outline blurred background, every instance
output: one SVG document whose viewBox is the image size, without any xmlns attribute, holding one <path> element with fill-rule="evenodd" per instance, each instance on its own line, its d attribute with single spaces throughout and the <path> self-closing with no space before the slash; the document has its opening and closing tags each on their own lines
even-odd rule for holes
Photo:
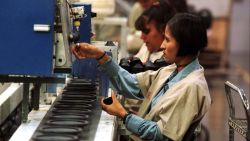
<svg viewBox="0 0 250 141">
<path fill-rule="evenodd" d="M 248 0 L 187 0 L 188 5 L 197 11 L 204 9 L 209 10 L 213 16 L 211 26 L 208 30 L 209 43 L 207 48 L 200 56 L 200 61 L 206 69 L 206 77 L 209 83 L 210 90 L 213 103 L 211 108 L 204 118 L 202 122 L 207 130 L 210 140 L 211 141 L 225 141 L 229 140 L 229 128 L 228 124 L 229 112 L 229 107 L 226 95 L 224 82 L 229 81 L 243 89 L 248 99 L 250 99 L 249 90 L 250 92 L 250 72 L 249 68 L 250 64 L 249 62 L 250 46 L 250 1 Z M 127 17 L 131 8 L 135 2 L 134 0 L 115 0 L 116 7 L 114 16 Z M 241 101 L 238 95 L 236 93 L 233 97 L 236 109 L 236 115 L 239 117 L 245 118 L 245 112 Z M 108 34 L 106 39 L 102 31 L 99 38 L 102 40 L 107 40 L 111 39 L 116 40 L 114 35 L 109 36 Z M 235 133 L 235 141 L 246 141 L 243 137 L 237 133 Z M 203 136 L 200 140 L 206 140 Z M 123 40 L 122 38 L 117 40 Z"/>
<path fill-rule="evenodd" d="M 2 21 L 4 26 L 0 27 L 0 32 L 5 33 L 5 29 L 8 30 L 7 34 L 0 35 L 0 43 L 7 47 L 0 46 L 0 51 L 4 61 L 0 64 L 0 141 L 8 140 L 20 125 L 25 117 L 34 109 L 37 113 L 40 105 L 51 105 L 59 92 L 61 92 L 68 77 L 73 78 L 80 72 L 80 77 L 91 77 L 95 78 L 97 73 L 95 64 L 90 60 L 86 63 L 87 67 L 82 67 L 80 63 L 70 64 L 73 60 L 68 49 L 71 43 L 75 43 L 79 41 L 92 42 L 96 45 L 104 48 L 111 53 L 118 63 L 120 59 L 135 55 L 138 52 L 128 50 L 129 46 L 142 43 L 131 40 L 130 36 L 131 32 L 128 26 L 128 19 L 133 7 L 137 1 L 147 1 L 144 0 L 57 0 L 57 9 L 52 2 L 48 1 L 40 1 L 43 5 L 31 1 L 26 3 L 20 7 L 6 1 L 0 8 L 0 17 L 7 19 Z M 229 81 L 236 86 L 244 91 L 245 97 L 241 97 L 237 92 L 232 92 L 233 105 L 235 106 L 235 114 L 238 119 L 246 119 L 246 112 L 243 105 L 242 99 L 246 99 L 250 100 L 250 39 L 250 0 L 186 0 L 189 7 L 189 11 L 198 13 L 203 17 L 207 24 L 208 45 L 206 49 L 201 52 L 199 57 L 200 63 L 204 66 L 206 78 L 208 82 L 212 100 L 212 106 L 202 121 L 201 132 L 196 141 L 229 141 L 229 135 L 234 134 L 234 141 L 246 141 L 246 139 L 236 132 L 230 134 L 228 120 L 230 116 L 229 99 L 225 96 L 230 93 L 225 91 L 225 82 Z M 78 33 L 79 26 L 75 22 L 72 28 L 63 17 L 70 19 L 75 16 L 68 16 L 69 11 L 58 10 L 70 8 L 79 2 L 84 3 L 88 3 L 86 7 L 92 6 L 92 10 L 84 9 L 89 12 L 82 15 L 82 9 L 75 9 L 81 17 L 87 19 L 85 23 L 80 23 L 88 30 Z M 9 82 L 13 82 L 18 83 L 17 96 L 9 100 L 1 94 L 10 86 Z M 42 23 L 39 18 L 43 19 L 49 17 L 49 22 L 54 25 L 55 29 L 51 28 L 47 25 L 34 24 L 33 22 Z M 66 31 L 73 30 L 71 39 L 64 38 Z M 17 37 L 10 31 L 25 32 L 24 36 Z M 24 94 L 24 90 L 23 82 L 29 85 L 27 95 Z M 107 96 L 107 86 L 104 86 L 105 91 L 98 93 L 102 96 Z M 103 41 L 111 44 L 107 45 L 118 48 L 110 48 L 97 41 Z M 7 15 L 3 13 L 8 13 L 11 8 L 18 14 Z M 22 27 L 27 27 L 29 23 L 34 29 L 30 32 L 30 27 L 22 31 Z M 240 127 L 246 127 L 246 122 L 239 122 Z M 88 40 L 80 39 L 79 35 L 82 37 L 86 35 Z M 100 74 L 99 85 L 103 79 L 108 83 Z M 11 137 L 15 141 L 21 136 L 16 134 L 17 138 Z M 17 50 L 24 51 L 23 57 Z M 56 74 L 56 66 L 61 74 Z M 13 38 L 13 42 L 7 42 L 5 41 Z M 17 51 L 13 52 L 11 47 L 15 47 Z M 37 93 L 38 99 L 35 99 L 34 93 Z M 19 25 L 12 21 L 20 21 Z M 101 109 L 97 113 L 100 118 Z M 45 46 L 51 46 L 51 48 L 43 48 Z M 250 117 L 250 110 L 246 111 Z M 36 115 L 32 118 L 36 118 L 41 117 Z M 28 6 L 32 7 L 23 11 Z M 23 3 L 20 0 L 15 3 Z M 55 30 L 55 32 L 48 32 L 51 30 Z M 36 10 L 34 5 L 38 5 Z M 10 60 L 5 61 L 6 57 Z M 28 34 L 31 34 L 32 40 Z M 96 133 L 90 133 L 91 136 Z M 46 49 L 50 52 L 43 51 Z M 26 18 L 22 18 L 23 14 Z M 76 18 L 74 21 L 80 20 Z M 137 35 L 139 39 L 141 35 Z M 25 63 L 28 59 L 29 63 Z M 47 109 L 42 111 L 48 111 L 48 107 Z M 65 5 L 60 5 L 64 2 Z M 58 50 L 59 53 L 54 53 Z M 18 55 L 11 55 L 15 53 Z"/>
</svg>

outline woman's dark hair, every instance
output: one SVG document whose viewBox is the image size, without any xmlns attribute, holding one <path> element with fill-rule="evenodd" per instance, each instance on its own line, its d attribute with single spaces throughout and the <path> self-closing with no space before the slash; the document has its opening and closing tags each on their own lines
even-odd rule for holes
<svg viewBox="0 0 250 141">
<path fill-rule="evenodd" d="M 177 56 L 196 55 L 197 55 L 199 51 L 207 46 L 207 37 L 206 28 L 200 17 L 196 15 L 187 13 L 178 13 L 167 23 L 167 27 L 172 35 L 176 40 L 179 46 L 179 50 Z"/>
<path fill-rule="evenodd" d="M 135 28 L 138 30 L 142 31 L 142 32 L 147 34 L 148 32 L 148 28 L 147 30 L 146 25 L 152 21 L 154 21 L 156 24 L 156 28 L 158 31 L 163 33 L 166 25 L 169 20 L 178 12 L 185 12 L 187 11 L 187 7 L 186 0 L 160 0 L 155 3 L 149 8 L 144 11 L 137 19 L 135 23 Z"/>
</svg>

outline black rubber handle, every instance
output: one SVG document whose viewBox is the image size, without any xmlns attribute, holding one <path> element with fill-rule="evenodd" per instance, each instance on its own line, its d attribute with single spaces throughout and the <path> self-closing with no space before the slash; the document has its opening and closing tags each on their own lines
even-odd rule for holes
<svg viewBox="0 0 250 141">
<path fill-rule="evenodd" d="M 111 105 L 113 102 L 112 97 L 108 97 L 104 99 L 103 98 L 103 103 L 107 105 Z"/>
</svg>

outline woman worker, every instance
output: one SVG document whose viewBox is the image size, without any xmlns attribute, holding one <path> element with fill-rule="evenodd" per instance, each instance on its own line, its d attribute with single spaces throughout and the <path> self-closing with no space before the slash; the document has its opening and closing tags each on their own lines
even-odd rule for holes
<svg viewBox="0 0 250 141">
<path fill-rule="evenodd" d="M 135 54 L 140 48 L 143 43 L 143 41 L 139 38 L 140 32 L 139 32 L 136 30 L 134 25 L 137 18 L 142 14 L 144 10 L 150 7 L 153 3 L 157 1 L 158 0 L 136 0 L 136 1 L 132 7 L 129 13 L 128 20 L 128 25 L 129 33 L 127 37 L 127 51 L 132 54 Z"/>
<path fill-rule="evenodd" d="M 135 23 L 135 26 L 138 31 L 141 31 L 141 39 L 142 39 L 144 43 L 141 47 L 139 51 L 134 57 L 135 57 L 139 58 L 142 63 L 145 64 L 149 61 L 150 62 L 154 63 L 156 59 L 162 59 L 163 55 L 163 51 L 160 47 L 164 39 L 164 34 L 165 27 L 168 21 L 177 13 L 182 12 L 186 12 L 187 10 L 187 5 L 186 0 L 160 0 L 156 2 L 155 2 L 138 17 Z M 143 102 L 140 100 L 138 100 L 126 98 L 124 102 L 124 104 L 125 108 L 134 113 L 138 112 L 139 105 Z"/>
<path fill-rule="evenodd" d="M 141 39 L 142 39 L 144 43 L 137 54 L 134 56 L 138 58 L 142 61 L 143 65 L 144 64 L 148 61 L 154 62 L 156 59 L 160 59 L 163 55 L 162 49 L 160 49 L 160 47 L 164 39 L 164 34 L 165 27 L 168 21 L 177 13 L 183 12 L 187 12 L 187 4 L 185 0 L 160 0 L 156 2 L 152 5 L 152 6 L 144 11 L 138 18 L 135 23 L 135 26 L 138 31 L 141 31 Z"/>
<path fill-rule="evenodd" d="M 186 138 L 184 136 L 191 125 L 200 121 L 209 108 L 211 103 L 208 87 L 204 75 L 204 69 L 199 63 L 198 59 L 199 51 L 207 46 L 207 39 L 206 30 L 200 18 L 194 15 L 184 13 L 180 14 L 176 14 L 168 23 L 165 30 L 165 39 L 161 46 L 164 54 L 164 60 L 172 65 L 163 67 L 156 71 L 148 71 L 136 74 L 131 74 L 120 67 L 102 50 L 90 44 L 82 43 L 72 47 L 72 51 L 77 58 L 96 58 L 100 65 L 100 69 L 107 74 L 113 85 L 119 93 L 127 97 L 133 97 L 144 100 L 137 115 L 128 113 L 118 101 L 116 98 L 115 94 L 112 94 L 113 103 L 109 105 L 104 104 L 102 100 L 101 104 L 102 108 L 108 113 L 122 118 L 128 130 L 132 132 L 133 134 L 132 138 L 137 141 L 141 140 L 162 141 L 169 140 L 180 141 Z"/>
</svg>

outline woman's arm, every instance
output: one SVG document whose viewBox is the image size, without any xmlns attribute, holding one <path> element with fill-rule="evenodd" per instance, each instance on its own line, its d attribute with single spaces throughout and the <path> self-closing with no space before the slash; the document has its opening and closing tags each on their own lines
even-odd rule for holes
<svg viewBox="0 0 250 141">
<path fill-rule="evenodd" d="M 142 139 L 146 140 L 161 141 L 166 140 L 167 138 L 163 136 L 156 122 L 145 120 L 142 118 L 133 114 L 128 114 L 128 113 L 123 107 L 117 99 L 115 94 L 113 91 L 111 95 L 112 99 L 112 103 L 110 104 L 105 104 L 102 98 L 101 103 L 101 105 L 103 110 L 112 115 L 114 115 L 118 117 L 123 119 L 124 123 L 129 131 L 136 135 Z"/>
<path fill-rule="evenodd" d="M 108 77 L 114 87 L 118 92 L 119 93 L 129 98 L 134 98 L 141 99 L 143 98 L 141 94 L 140 95 L 140 90 L 139 85 L 136 76 L 137 75 L 131 74 L 124 69 L 122 68 L 110 58 L 107 62 L 102 65 L 99 66 L 99 70 L 105 73 Z"/>
<path fill-rule="evenodd" d="M 168 141 L 169 139 L 163 135 L 162 134 L 159 127 L 158 127 L 157 123 L 152 121 L 146 120 L 138 116 L 133 114 L 129 114 L 126 118 L 125 124 L 128 130 L 136 135 L 142 139 L 146 140 L 161 141 Z"/>
<path fill-rule="evenodd" d="M 106 73 L 112 83 L 112 84 L 120 94 L 124 94 L 126 97 L 142 99 L 142 96 L 140 96 L 140 91 L 138 83 L 136 77 L 120 67 L 119 65 L 112 61 L 111 57 L 108 56 L 102 49 L 98 48 L 97 47 L 87 43 L 79 43 L 77 44 L 72 46 L 71 49 L 72 53 L 79 59 L 90 58 L 95 58 L 98 62 L 100 65 L 100 70 L 105 73 Z"/>
</svg>

